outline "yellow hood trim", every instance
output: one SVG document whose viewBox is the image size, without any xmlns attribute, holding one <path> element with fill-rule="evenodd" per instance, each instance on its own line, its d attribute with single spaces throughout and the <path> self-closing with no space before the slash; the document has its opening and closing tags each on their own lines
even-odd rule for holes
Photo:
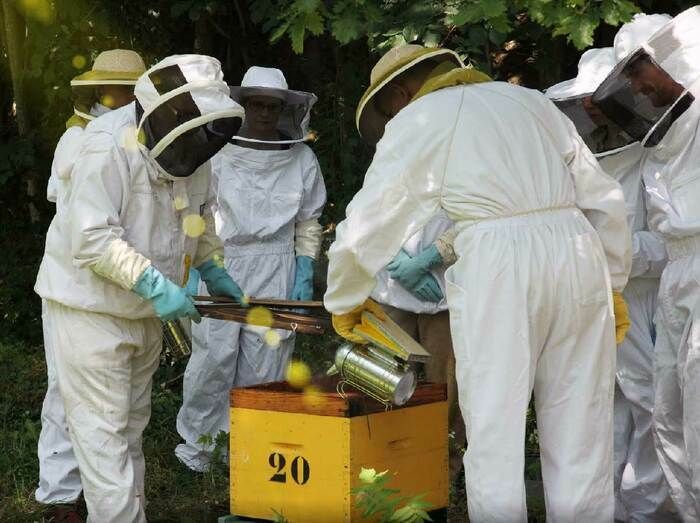
<svg viewBox="0 0 700 523">
<path fill-rule="evenodd" d="M 493 80 L 488 75 L 474 68 L 456 68 L 451 64 L 446 62 L 437 66 L 430 74 L 427 79 L 419 90 L 414 96 L 411 101 L 412 102 L 432 92 L 442 89 L 459 85 L 465 85 L 488 82 Z"/>
</svg>

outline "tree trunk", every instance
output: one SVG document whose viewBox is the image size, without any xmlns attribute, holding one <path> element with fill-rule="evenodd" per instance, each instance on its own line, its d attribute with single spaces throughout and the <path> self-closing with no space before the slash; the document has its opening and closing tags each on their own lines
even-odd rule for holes
<svg viewBox="0 0 700 523">
<path fill-rule="evenodd" d="M 12 108 L 12 90 L 10 78 L 9 65 L 5 59 L 0 62 L 0 77 L 4 80 L 0 82 L 0 140 L 11 132 Z M 6 46 L 5 41 L 4 20 L 2 3 L 0 3 L 0 53 L 4 54 Z"/>
<path fill-rule="evenodd" d="M 27 29 L 23 19 L 15 8 L 11 0 L 1 0 L 2 11 L 1 12 L 5 46 L 8 58 L 13 94 L 17 127 L 19 137 L 29 139 L 30 127 L 27 114 L 26 97 L 24 78 L 23 44 L 26 38 Z M 32 223 L 37 223 L 40 219 L 39 211 L 33 201 L 37 194 L 37 178 L 35 173 L 20 173 L 26 181 L 26 193 L 29 201 L 28 206 L 29 216 Z"/>
<path fill-rule="evenodd" d="M 8 59 L 16 112 L 16 118 L 19 136 L 25 136 L 28 131 L 25 106 L 24 100 L 22 56 L 22 43 L 26 29 L 23 19 L 16 10 L 11 0 L 1 0 L 4 38 Z"/>
</svg>

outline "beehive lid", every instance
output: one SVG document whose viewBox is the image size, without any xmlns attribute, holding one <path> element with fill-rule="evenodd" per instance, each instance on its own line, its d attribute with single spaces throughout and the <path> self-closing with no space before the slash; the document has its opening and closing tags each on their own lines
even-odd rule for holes
<svg viewBox="0 0 700 523">
<path fill-rule="evenodd" d="M 254 386 L 234 389 L 230 390 L 230 405 L 234 408 L 242 408 L 341 417 L 352 417 L 386 411 L 385 406 L 348 385 L 344 386 L 345 398 L 339 395 L 336 388 L 338 381 L 338 377 L 323 377 L 313 380 L 313 385 L 320 391 L 306 398 L 304 393 L 292 387 L 286 382 L 276 382 Z M 401 407 L 393 406 L 392 411 L 435 402 L 447 401 L 446 384 L 420 383 L 409 401 Z"/>
</svg>

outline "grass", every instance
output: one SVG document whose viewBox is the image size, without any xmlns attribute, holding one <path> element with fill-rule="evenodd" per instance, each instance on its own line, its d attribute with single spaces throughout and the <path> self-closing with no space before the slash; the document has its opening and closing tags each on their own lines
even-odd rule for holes
<svg viewBox="0 0 700 523">
<path fill-rule="evenodd" d="M 222 464 L 215 465 L 209 473 L 201 474 L 192 472 L 178 461 L 173 452 L 180 439 L 175 427 L 175 418 L 181 403 L 182 374 L 187 360 L 174 360 L 166 353 L 154 378 L 151 421 L 144 434 L 144 450 L 147 465 L 146 492 L 148 501 L 147 516 L 150 523 L 184 523 L 215 522 L 219 516 L 229 514 L 228 468 Z M 43 347 L 0 342 L 0 367 L 5 372 L 0 384 L 0 522 L 41 522 L 44 507 L 34 500 L 34 491 L 38 482 L 37 442 L 40 430 L 40 412 L 46 385 L 46 373 Z M 315 372 L 324 372 L 331 364 L 334 343 L 330 337 L 322 338 L 299 335 L 297 355 L 306 361 Z"/>
<path fill-rule="evenodd" d="M 191 472 L 174 457 L 173 449 L 180 440 L 175 428 L 175 417 L 181 402 L 181 379 L 172 379 L 184 370 L 184 362 L 173 363 L 166 359 L 156 375 L 153 393 L 152 419 L 144 435 L 144 448 L 147 464 L 147 515 L 150 522 L 213 522 L 219 516 L 228 514 L 228 471 L 224 465 L 218 465 L 205 475 Z M 5 369 L 5 377 L 0 382 L 0 483 L 0 521 L 25 522 L 41 521 L 44 507 L 33 500 L 38 479 L 38 466 L 36 448 L 40 427 L 40 411 L 46 384 L 43 347 L 27 347 L 20 344 L 0 344 L 0 368 Z"/>
<path fill-rule="evenodd" d="M 173 450 L 180 440 L 175 428 L 175 418 L 181 403 L 182 375 L 186 360 L 174 360 L 166 353 L 154 378 L 151 421 L 144 434 L 144 449 L 146 460 L 147 517 L 150 523 L 203 523 L 216 522 L 218 517 L 229 513 L 228 469 L 224 464 L 218 464 L 205 474 L 192 473 L 176 459 Z M 0 342 L 0 367 L 4 374 L 0 384 L 0 522 L 42 522 L 43 507 L 34 500 L 34 493 L 38 480 L 38 466 L 36 448 L 40 427 L 40 411 L 46 384 L 46 374 L 43 347 L 14 342 Z M 296 355 L 308 363 L 314 372 L 324 372 L 330 366 L 337 340 L 331 336 L 321 337 L 298 336 Z M 539 478 L 534 418 L 529 420 L 528 453 L 526 477 L 536 482 Z M 457 502 L 449 514 L 464 519 L 466 509 L 463 486 L 455 488 L 453 494 Z M 544 521 L 542 500 L 536 496 L 528 500 L 531 513 L 530 521 Z M 401 493 L 407 495 L 415 495 L 420 493 Z"/>
</svg>

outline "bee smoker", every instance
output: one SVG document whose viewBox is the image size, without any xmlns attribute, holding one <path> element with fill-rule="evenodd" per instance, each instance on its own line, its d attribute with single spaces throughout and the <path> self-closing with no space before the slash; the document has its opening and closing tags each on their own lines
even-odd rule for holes
<svg viewBox="0 0 700 523">
<path fill-rule="evenodd" d="M 341 377 L 338 387 L 338 392 L 343 394 L 343 385 L 348 384 L 384 404 L 387 408 L 392 404 L 399 406 L 404 405 L 411 397 L 416 389 L 417 381 L 415 373 L 409 364 L 400 361 L 373 345 L 361 346 L 363 345 L 344 344 L 336 351 L 334 365 Z"/>
<path fill-rule="evenodd" d="M 191 341 L 189 336 L 185 329 L 179 320 L 170 320 L 162 322 L 164 344 L 173 355 L 187 356 L 191 354 Z"/>
</svg>

